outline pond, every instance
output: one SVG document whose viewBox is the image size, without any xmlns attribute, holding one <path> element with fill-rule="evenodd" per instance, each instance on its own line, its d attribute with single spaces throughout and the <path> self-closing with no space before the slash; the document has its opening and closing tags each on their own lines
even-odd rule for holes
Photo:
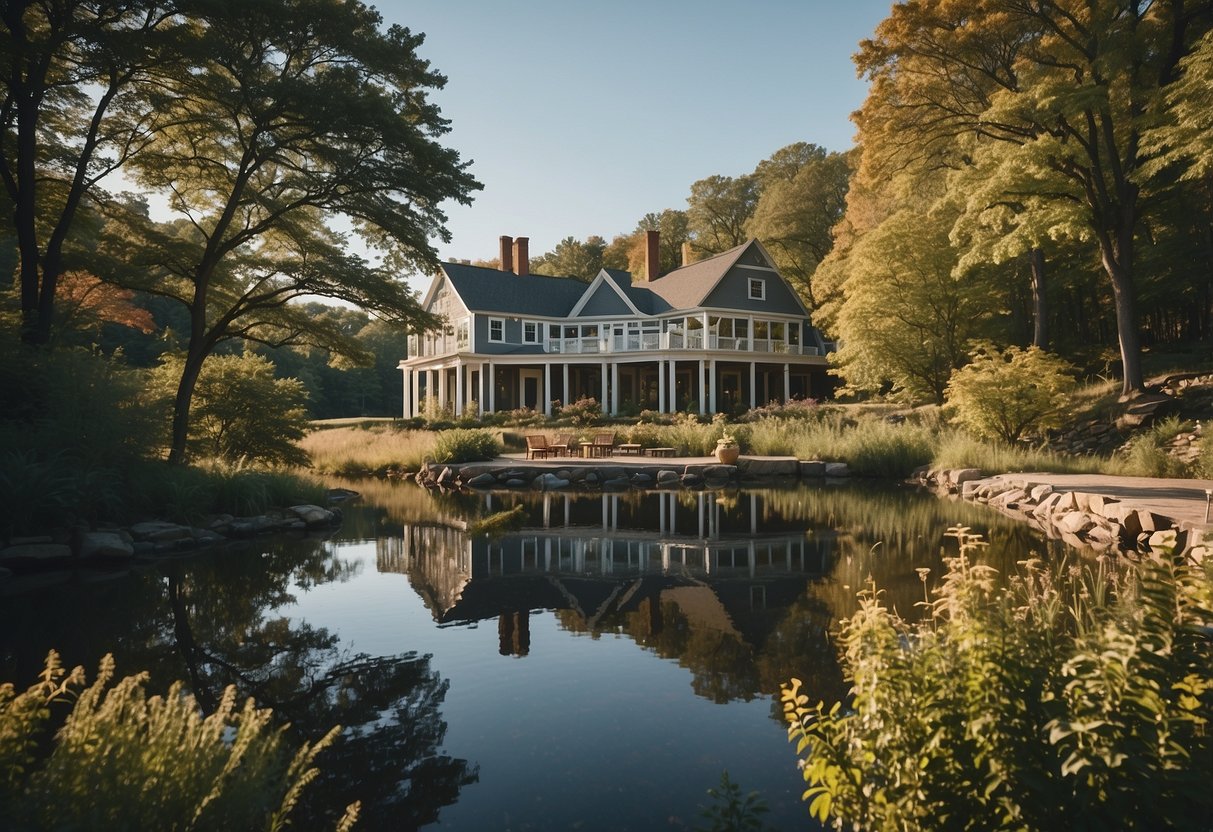
<svg viewBox="0 0 1213 832">
<path fill-rule="evenodd" d="M 102 654 L 114 652 L 120 674 L 148 669 L 155 689 L 181 677 L 206 707 L 230 683 L 280 711 L 302 732 L 315 736 L 337 722 L 346 727 L 342 741 L 322 758 L 325 774 L 312 790 L 299 828 L 317 828 L 354 798 L 364 801 L 359 830 L 405 829 L 437 824 L 451 830 L 694 829 L 722 772 L 765 799 L 774 828 L 812 828 L 800 796 L 804 787 L 777 705 L 779 686 L 795 674 L 815 697 L 838 698 L 845 693 L 829 634 L 835 621 L 856 609 L 856 592 L 873 582 L 901 614 L 914 618 L 924 590 L 916 568 L 941 574 L 948 525 L 968 525 L 992 542 L 982 558 L 1003 571 L 1047 545 L 1026 528 L 980 508 L 900 487 L 803 485 L 777 489 L 572 495 L 554 493 L 440 494 L 406 484 L 345 482 L 364 496 L 345 508 L 345 524 L 329 539 L 258 542 L 114 574 L 90 573 L 0 598 L 0 680 L 32 683 L 50 647 L 93 673 Z M 493 537 L 480 532 L 485 517 L 520 505 L 512 528 Z"/>
</svg>

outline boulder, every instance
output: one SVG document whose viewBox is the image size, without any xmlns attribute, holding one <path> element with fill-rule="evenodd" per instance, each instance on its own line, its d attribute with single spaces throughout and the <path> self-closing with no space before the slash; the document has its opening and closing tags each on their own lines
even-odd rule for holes
<svg viewBox="0 0 1213 832">
<path fill-rule="evenodd" d="M 1053 493 L 1053 489 L 1051 485 L 1047 484 L 1041 484 L 1033 487 L 1029 492 L 1032 501 L 1039 504 L 1045 497 Z"/>
<path fill-rule="evenodd" d="M 660 485 L 668 485 L 677 484 L 679 480 L 679 475 L 676 471 L 668 469 L 661 469 L 657 475 L 657 483 Z"/>
<path fill-rule="evenodd" d="M 556 490 L 568 487 L 570 480 L 559 477 L 555 473 L 547 472 L 536 477 L 533 482 L 533 486 L 538 489 L 544 491 Z"/>
<path fill-rule="evenodd" d="M 496 480 L 493 474 L 486 472 L 475 475 L 466 481 L 466 485 L 473 488 L 487 488 L 495 484 Z"/>
<path fill-rule="evenodd" d="M 267 516 L 262 515 L 246 518 L 237 518 L 230 524 L 230 533 L 236 537 L 250 537 L 269 532 L 277 528 L 277 522 Z M 158 545 L 157 551 L 161 551 Z"/>
<path fill-rule="evenodd" d="M 956 485 L 960 486 L 966 483 L 976 481 L 982 479 L 982 473 L 980 469 L 974 468 L 963 468 L 951 471 L 949 477 L 951 482 Z"/>
<path fill-rule="evenodd" d="M 10 546 L 0 550 L 0 564 L 10 568 L 19 567 L 25 565 L 35 565 L 53 562 L 70 558 L 72 554 L 70 547 L 66 544 L 54 543 L 23 543 L 14 546 Z"/>
<path fill-rule="evenodd" d="M 606 490 L 625 490 L 630 487 L 630 483 L 626 477 L 616 477 L 604 481 L 602 487 Z"/>
<path fill-rule="evenodd" d="M 1154 531 L 1150 536 L 1148 542 L 1149 548 L 1155 552 L 1172 553 L 1176 553 L 1181 549 L 1178 531 L 1172 529 Z"/>
<path fill-rule="evenodd" d="M 794 459 L 772 458 L 758 458 L 746 457 L 738 460 L 736 467 L 738 473 L 742 476 L 748 478 L 763 478 L 779 476 L 797 476 L 800 472 L 800 462 Z M 704 474 L 710 478 L 717 478 L 712 474 Z M 716 466 L 720 467 L 735 467 L 733 466 Z"/>
<path fill-rule="evenodd" d="M 1066 513 L 1055 519 L 1055 526 L 1064 534 L 1080 534 L 1094 527 L 1096 523 L 1086 512 L 1074 511 Z"/>
<path fill-rule="evenodd" d="M 332 511 L 311 504 L 303 504 L 290 507 L 287 511 L 298 519 L 303 521 L 309 528 L 331 525 L 335 519 Z"/>
<path fill-rule="evenodd" d="M 192 537 L 192 533 L 189 527 L 162 521 L 149 521 L 136 524 L 130 527 L 130 532 L 134 540 L 151 542 L 156 543 L 173 541 Z"/>
<path fill-rule="evenodd" d="M 851 476 L 847 463 L 839 462 L 828 462 L 825 466 L 825 476 L 832 478 L 843 478 Z"/>
<path fill-rule="evenodd" d="M 511 488 L 518 488 L 526 486 L 526 480 L 516 477 L 505 480 L 504 485 Z"/>
<path fill-rule="evenodd" d="M 704 482 L 704 477 L 698 473 L 692 472 L 688 472 L 681 477 L 681 481 L 684 486 L 688 488 L 698 488 L 702 486 Z"/>
<path fill-rule="evenodd" d="M 825 477 L 826 464 L 820 460 L 799 461 L 799 473 L 802 478 L 810 478 Z"/>
<path fill-rule="evenodd" d="M 128 558 L 134 555 L 133 545 L 116 532 L 86 532 L 80 536 L 79 554 L 81 558 Z"/>
</svg>

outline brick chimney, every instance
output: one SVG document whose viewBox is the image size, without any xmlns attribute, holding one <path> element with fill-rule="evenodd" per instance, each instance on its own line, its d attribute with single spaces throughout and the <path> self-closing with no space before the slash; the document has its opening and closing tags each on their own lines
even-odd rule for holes
<svg viewBox="0 0 1213 832">
<path fill-rule="evenodd" d="M 681 248 L 681 265 L 685 267 L 691 264 L 694 260 L 691 244 L 689 242 L 683 241 Z"/>
<path fill-rule="evenodd" d="M 503 235 L 499 237 L 499 252 L 500 270 L 508 272 L 513 272 L 513 253 L 512 248 L 513 242 L 513 238 L 509 236 Z"/>
<path fill-rule="evenodd" d="M 526 237 L 519 237 L 514 240 L 513 247 L 513 260 L 514 272 L 520 276 L 525 276 L 529 274 L 529 262 L 528 247 L 529 239 Z"/>
<path fill-rule="evenodd" d="M 651 281 L 657 279 L 660 275 L 660 236 L 658 230 L 646 230 L 646 240 L 645 259 L 647 280 Z"/>
</svg>

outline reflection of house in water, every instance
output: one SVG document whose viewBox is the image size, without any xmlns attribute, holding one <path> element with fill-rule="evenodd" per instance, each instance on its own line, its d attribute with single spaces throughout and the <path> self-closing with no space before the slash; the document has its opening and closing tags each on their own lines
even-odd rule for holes
<svg viewBox="0 0 1213 832">
<path fill-rule="evenodd" d="M 625 630 L 645 644 L 659 637 L 673 615 L 681 628 L 714 632 L 755 650 L 791 604 L 805 594 L 807 580 L 822 575 L 832 554 L 833 536 L 806 532 L 804 521 L 786 521 L 764 510 L 760 494 L 649 492 L 595 495 L 518 495 L 528 513 L 522 529 L 495 539 L 469 534 L 468 525 L 404 525 L 402 538 L 381 540 L 378 569 L 406 573 L 439 624 L 498 619 L 502 654 L 525 655 L 529 649 L 529 610 L 554 609 L 567 628 L 586 631 Z M 486 512 L 502 509 L 500 497 L 486 496 Z"/>
</svg>

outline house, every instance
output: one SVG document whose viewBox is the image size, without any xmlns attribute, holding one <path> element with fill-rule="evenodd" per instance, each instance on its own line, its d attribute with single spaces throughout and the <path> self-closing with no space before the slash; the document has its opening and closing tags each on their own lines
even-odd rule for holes
<svg viewBox="0 0 1213 832">
<path fill-rule="evenodd" d="M 591 282 L 529 274 L 528 238 L 500 238 L 501 270 L 444 262 L 424 297 L 422 307 L 446 319 L 445 328 L 410 337 L 408 358 L 398 364 L 404 375 L 403 416 L 421 414 L 428 399 L 460 415 L 477 408 L 483 413 L 528 408 L 551 415 L 553 408 L 586 396 L 596 398 L 610 415 L 655 411 L 733 412 L 775 401 L 825 395 L 831 388 L 826 372 L 826 346 L 801 302 L 757 239 L 651 280 L 637 280 L 628 272 L 603 268 Z M 656 274 L 659 238 L 651 230 L 646 241 L 647 274 Z"/>
</svg>

